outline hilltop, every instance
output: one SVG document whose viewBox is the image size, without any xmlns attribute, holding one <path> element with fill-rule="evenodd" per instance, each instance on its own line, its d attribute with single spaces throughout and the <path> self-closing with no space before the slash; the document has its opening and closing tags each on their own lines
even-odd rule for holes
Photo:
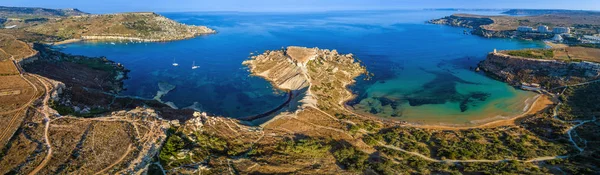
<svg viewBox="0 0 600 175">
<path fill-rule="evenodd" d="M 155 13 L 124 13 L 120 14 L 90 15 L 76 16 L 49 21 L 45 23 L 24 29 L 29 32 L 45 35 L 58 37 L 63 40 L 76 39 L 103 40 L 118 40 L 153 41 L 166 41 L 186 39 L 194 37 L 199 35 L 215 33 L 215 31 L 205 26 L 191 26 L 182 24 Z"/>
<path fill-rule="evenodd" d="M 44 8 L 22 7 L 10 7 L 0 6 L 0 28 L 20 28 L 40 24 L 52 19 L 65 18 L 63 17 L 84 15 L 89 14 L 75 9 L 50 9 Z"/>
<path fill-rule="evenodd" d="M 89 14 L 76 9 L 49 9 L 45 8 L 23 7 L 12 7 L 0 6 L 0 18 L 19 18 L 23 19 L 34 18 L 54 18 L 72 16 L 76 16 Z"/>
</svg>

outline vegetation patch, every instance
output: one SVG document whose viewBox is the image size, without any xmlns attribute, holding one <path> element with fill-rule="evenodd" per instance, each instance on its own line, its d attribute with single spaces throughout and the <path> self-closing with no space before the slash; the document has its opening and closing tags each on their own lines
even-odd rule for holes
<svg viewBox="0 0 600 175">
<path fill-rule="evenodd" d="M 323 140 L 310 138 L 304 139 L 300 139 L 296 140 L 287 138 L 286 139 L 278 143 L 277 148 L 277 152 L 283 154 L 289 155 L 294 157 L 313 158 L 318 158 L 323 157 L 330 151 L 331 147 L 327 142 Z"/>
<path fill-rule="evenodd" d="M 550 49 L 528 49 L 524 50 L 516 50 L 506 51 L 505 53 L 512 56 L 516 56 L 528 58 L 543 59 L 550 59 L 554 58 L 554 50 Z"/>
<path fill-rule="evenodd" d="M 564 120 L 587 120 L 592 119 L 593 116 L 597 116 L 600 117 L 600 83 L 593 83 L 589 84 L 575 87 L 568 87 L 565 91 L 560 97 L 564 104 L 560 106 L 559 111 L 560 114 L 559 117 Z"/>
</svg>

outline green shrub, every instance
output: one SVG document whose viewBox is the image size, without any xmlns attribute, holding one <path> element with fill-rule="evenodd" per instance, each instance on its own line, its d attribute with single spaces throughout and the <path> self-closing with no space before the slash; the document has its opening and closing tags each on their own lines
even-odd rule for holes
<svg viewBox="0 0 600 175">
<path fill-rule="evenodd" d="M 368 161 L 367 163 L 368 156 L 367 154 L 350 146 L 349 147 L 345 147 L 337 150 L 334 152 L 334 156 L 338 162 L 344 166 L 347 169 L 351 171 L 359 172 L 363 172 L 368 166 Z"/>
<path fill-rule="evenodd" d="M 324 141 L 316 139 L 301 139 L 299 140 L 287 139 L 278 143 L 277 148 L 277 152 L 284 154 L 301 157 L 306 157 L 313 158 L 324 157 L 331 148 L 332 147 L 328 145 Z"/>
<path fill-rule="evenodd" d="M 513 56 L 518 56 L 527 58 L 544 59 L 550 59 L 554 57 L 554 50 L 548 49 L 528 49 L 524 50 L 517 50 L 507 51 L 506 54 Z"/>
</svg>

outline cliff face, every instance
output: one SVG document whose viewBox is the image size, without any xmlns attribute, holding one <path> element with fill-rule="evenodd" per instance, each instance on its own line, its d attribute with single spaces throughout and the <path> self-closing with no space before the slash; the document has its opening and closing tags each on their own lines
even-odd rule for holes
<svg viewBox="0 0 600 175">
<path fill-rule="evenodd" d="M 507 55 L 500 53 L 490 53 L 485 61 L 480 62 L 479 67 L 486 72 L 496 77 L 513 85 L 518 85 L 523 82 L 530 83 L 536 83 L 546 87 L 557 87 L 569 84 L 579 83 L 598 78 L 600 75 L 600 67 L 594 67 L 594 63 L 583 62 L 571 63 L 553 60 L 532 59 Z"/>
<path fill-rule="evenodd" d="M 309 85 L 307 77 L 303 74 L 305 67 L 303 65 L 287 55 L 287 52 L 279 51 L 267 51 L 266 53 L 253 57 L 253 60 L 245 61 L 244 64 L 249 66 L 253 74 L 264 78 L 271 82 L 276 88 L 284 90 L 299 90 L 308 87 Z"/>
</svg>

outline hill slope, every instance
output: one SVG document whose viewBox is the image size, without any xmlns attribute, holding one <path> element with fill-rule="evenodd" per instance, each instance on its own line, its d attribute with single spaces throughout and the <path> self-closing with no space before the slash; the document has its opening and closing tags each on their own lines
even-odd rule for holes
<svg viewBox="0 0 600 175">
<path fill-rule="evenodd" d="M 89 14 L 76 9 L 49 9 L 45 8 L 23 7 L 12 7 L 0 6 L 0 18 L 28 18 L 51 17 L 56 17 L 75 16 Z"/>
<path fill-rule="evenodd" d="M 61 19 L 49 21 L 43 24 L 26 28 L 27 31 L 40 34 L 59 37 L 63 39 L 91 39 L 95 40 L 102 39 L 110 39 L 108 40 L 120 39 L 144 41 L 163 41 L 178 40 L 190 38 L 200 35 L 205 34 L 215 33 L 215 31 L 205 26 L 190 26 L 182 24 L 155 13 L 124 13 L 122 14 L 92 15 L 77 16 Z"/>
</svg>

